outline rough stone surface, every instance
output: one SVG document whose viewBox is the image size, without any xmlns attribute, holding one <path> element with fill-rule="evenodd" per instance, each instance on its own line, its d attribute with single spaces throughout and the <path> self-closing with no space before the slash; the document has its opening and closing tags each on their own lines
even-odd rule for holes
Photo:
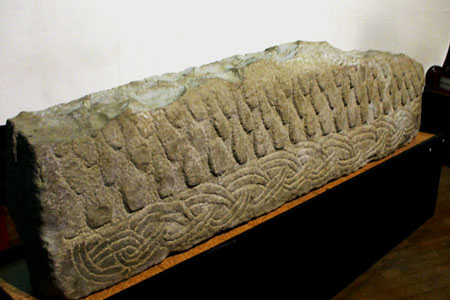
<svg viewBox="0 0 450 300">
<path fill-rule="evenodd" d="M 110 286 L 159 262 L 172 252 L 185 250 L 218 233 L 270 211 L 295 198 L 334 179 L 356 170 L 372 160 L 384 157 L 411 140 L 419 130 L 423 69 L 421 65 L 404 55 L 374 51 L 364 52 L 343 52 L 325 43 L 296 42 L 270 48 L 260 53 L 241 55 L 179 73 L 152 77 L 38 112 L 24 112 L 8 121 L 10 208 L 26 248 L 32 282 L 41 293 L 75 299 Z"/>
</svg>

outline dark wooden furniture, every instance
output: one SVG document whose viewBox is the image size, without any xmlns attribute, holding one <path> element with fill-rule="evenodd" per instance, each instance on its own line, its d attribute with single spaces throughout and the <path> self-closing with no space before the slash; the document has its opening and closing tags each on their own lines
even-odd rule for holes
<svg viewBox="0 0 450 300">
<path fill-rule="evenodd" d="M 450 46 L 444 62 L 443 66 L 433 66 L 429 68 L 426 74 L 426 83 L 424 89 L 422 103 L 422 117 L 421 130 L 427 132 L 438 133 L 442 132 L 447 136 L 443 138 L 449 141 L 450 135 Z M 450 164 L 450 143 L 446 142 L 446 148 L 445 152 L 447 153 L 444 157 L 444 161 L 446 164 Z"/>
</svg>

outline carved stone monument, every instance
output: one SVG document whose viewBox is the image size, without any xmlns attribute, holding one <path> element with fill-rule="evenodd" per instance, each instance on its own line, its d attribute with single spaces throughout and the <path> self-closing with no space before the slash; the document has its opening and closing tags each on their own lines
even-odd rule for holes
<svg viewBox="0 0 450 300">
<path fill-rule="evenodd" d="M 208 65 L 145 79 L 36 112 L 24 112 L 8 121 L 10 209 L 25 247 L 32 283 L 42 294 L 78 298 L 110 286 L 160 262 L 172 252 L 185 250 L 225 230 L 268 212 L 334 179 L 357 170 L 370 161 L 384 157 L 411 140 L 419 131 L 423 70 L 420 64 L 404 55 L 376 51 L 360 52 L 343 52 L 325 43 L 294 42 L 270 48 L 260 53 L 234 56 Z"/>
</svg>

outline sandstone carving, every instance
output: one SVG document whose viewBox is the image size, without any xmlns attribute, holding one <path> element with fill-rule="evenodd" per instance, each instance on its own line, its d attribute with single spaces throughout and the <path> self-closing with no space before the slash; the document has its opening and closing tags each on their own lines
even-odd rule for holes
<svg viewBox="0 0 450 300">
<path fill-rule="evenodd" d="M 325 43 L 296 42 L 270 48 L 260 53 L 241 55 L 179 73 L 153 77 L 87 96 L 69 103 L 55 106 L 39 112 L 24 112 L 8 121 L 10 186 L 9 207 L 26 248 L 32 283 L 42 294 L 78 298 L 112 285 L 160 262 L 172 252 L 185 250 L 220 232 L 268 212 L 333 179 L 354 171 L 372 160 L 384 157 L 408 142 L 417 134 L 420 120 L 423 67 L 405 55 L 374 51 L 364 52 L 343 52 Z"/>
</svg>

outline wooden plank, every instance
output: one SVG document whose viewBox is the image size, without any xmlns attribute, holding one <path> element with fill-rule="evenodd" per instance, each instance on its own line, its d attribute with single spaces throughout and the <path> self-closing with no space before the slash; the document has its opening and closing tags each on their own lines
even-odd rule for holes
<svg viewBox="0 0 450 300">
<path fill-rule="evenodd" d="M 13 286 L 7 282 L 0 278 L 0 288 L 5 292 L 12 298 L 15 300 L 36 300 L 36 298 L 28 294 Z"/>
</svg>

